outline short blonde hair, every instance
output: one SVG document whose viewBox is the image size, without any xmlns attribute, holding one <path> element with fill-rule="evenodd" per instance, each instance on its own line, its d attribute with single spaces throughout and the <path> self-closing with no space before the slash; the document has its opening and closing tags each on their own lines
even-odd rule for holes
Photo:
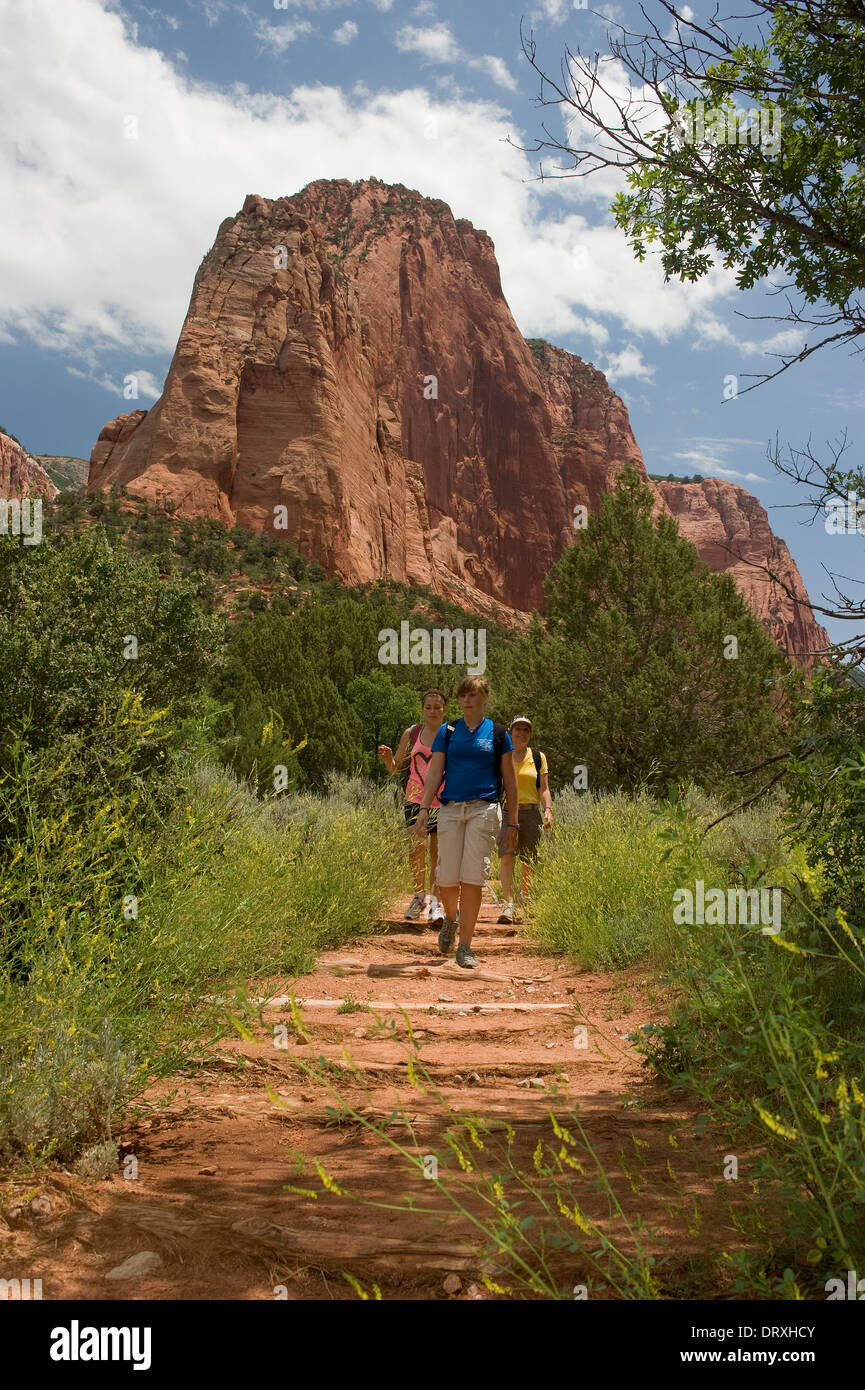
<svg viewBox="0 0 865 1390">
<path fill-rule="evenodd" d="M 463 696 L 477 693 L 481 693 L 488 697 L 490 694 L 490 685 L 489 681 L 486 677 L 478 675 L 467 675 L 461 681 L 457 690 L 457 698 Z"/>
</svg>

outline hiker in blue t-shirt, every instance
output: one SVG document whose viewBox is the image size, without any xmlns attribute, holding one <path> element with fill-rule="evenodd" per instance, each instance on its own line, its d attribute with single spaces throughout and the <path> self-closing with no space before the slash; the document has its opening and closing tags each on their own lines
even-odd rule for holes
<svg viewBox="0 0 865 1390">
<path fill-rule="evenodd" d="M 442 725 L 435 737 L 414 833 L 425 835 L 430 803 L 438 790 L 441 805 L 438 814 L 438 858 L 437 879 L 445 916 L 438 938 L 440 953 L 448 955 L 459 927 L 459 942 L 455 963 L 464 968 L 475 968 L 478 963 L 470 948 L 480 908 L 483 886 L 489 876 L 491 851 L 498 834 L 500 854 L 515 854 L 518 835 L 518 792 L 512 757 L 513 744 L 507 729 L 485 717 L 485 708 L 491 692 L 487 678 L 467 675 L 460 684 L 456 696 L 464 717 L 452 724 Z M 503 784 L 507 800 L 507 824 L 502 830 L 499 797 Z M 444 789 L 439 788 L 444 774 Z"/>
</svg>

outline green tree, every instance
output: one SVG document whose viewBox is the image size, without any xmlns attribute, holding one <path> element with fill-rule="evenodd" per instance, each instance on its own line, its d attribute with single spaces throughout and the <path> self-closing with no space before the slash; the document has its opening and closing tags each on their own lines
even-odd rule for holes
<svg viewBox="0 0 865 1390">
<path fill-rule="evenodd" d="M 384 671 L 378 670 L 367 676 L 356 676 L 347 688 L 346 697 L 361 722 L 365 775 L 383 780 L 388 776 L 377 754 L 379 744 L 387 744 L 395 750 L 404 729 L 419 721 L 421 716 L 417 692 L 410 686 L 394 683 Z"/>
<path fill-rule="evenodd" d="M 255 776 L 262 789 L 272 785 L 273 765 L 286 762 L 284 750 L 302 745 L 296 760 L 305 785 L 321 787 L 327 771 L 354 772 L 362 764 L 361 725 L 328 673 L 321 614 L 317 622 L 307 610 L 290 618 L 271 613 L 256 615 L 243 622 L 234 636 L 213 693 L 225 705 L 220 731 L 224 754 L 241 775 Z M 275 719 L 280 737 L 265 731 Z"/>
<path fill-rule="evenodd" d="M 615 197 L 613 212 L 640 260 L 657 248 L 667 278 L 697 281 L 719 261 L 736 272 L 738 286 L 748 290 L 769 277 L 785 290 L 786 313 L 755 316 L 795 324 L 794 345 L 776 370 L 758 375 L 752 389 L 829 344 L 853 343 L 865 330 L 865 101 L 865 3 L 861 0 L 750 0 L 750 8 L 726 20 L 698 18 L 667 0 L 658 0 L 657 20 L 644 10 L 649 32 L 636 33 L 617 25 L 608 32 L 608 54 L 567 50 L 560 77 L 550 76 L 539 63 L 534 37 L 523 35 L 523 51 L 541 80 L 540 104 L 563 106 L 568 141 L 545 132 L 532 148 L 567 158 L 541 177 L 583 177 L 613 171 L 624 176 L 629 188 Z M 824 460 L 805 448 L 773 446 L 768 455 L 774 467 L 806 488 L 816 514 L 853 494 L 865 497 L 865 470 L 842 459 L 848 447 L 844 430 Z M 838 597 L 834 606 L 812 603 L 812 610 L 858 626 L 853 637 L 832 644 L 833 654 L 865 659 L 865 598 L 846 589 L 847 574 L 831 576 Z M 799 597 L 772 574 L 795 602 Z"/>
<path fill-rule="evenodd" d="M 193 584 L 173 572 L 163 578 L 155 561 L 128 553 L 122 544 L 112 546 L 98 525 L 67 541 L 48 535 L 39 546 L 27 547 L 13 538 L 0 545 L 0 670 L 5 736 L 16 737 L 26 726 L 28 747 L 48 747 L 63 734 L 88 728 L 101 708 L 116 709 L 130 690 L 151 710 L 170 706 L 175 720 L 194 715 L 209 680 L 222 655 L 223 624 L 200 611 Z"/>
<path fill-rule="evenodd" d="M 730 576 L 711 573 L 668 515 L 653 516 L 653 496 L 634 468 L 628 467 L 547 579 L 548 611 L 544 629 L 538 620 L 515 650 L 501 702 L 531 711 L 540 743 L 548 754 L 554 783 L 570 782 L 576 765 L 587 767 L 589 789 L 634 788 L 644 781 L 661 789 L 690 779 L 716 786 L 730 772 L 778 750 L 781 728 L 773 704 L 788 664 L 762 630 L 757 619 Z"/>
<path fill-rule="evenodd" d="M 865 280 L 865 57 L 863 0 L 751 0 L 750 10 L 725 22 L 700 19 L 666 0 L 659 0 L 659 21 L 643 34 L 616 27 L 609 32 L 609 55 L 568 51 L 560 80 L 549 76 L 538 65 L 534 40 L 524 36 L 523 51 L 541 78 L 541 103 L 569 107 L 569 130 L 586 139 L 581 145 L 546 137 L 533 148 L 567 154 L 572 162 L 553 176 L 585 176 L 603 169 L 624 172 L 631 190 L 615 197 L 615 217 L 642 261 L 650 245 L 658 245 L 666 275 L 693 282 L 708 273 L 717 257 L 736 271 L 739 286 L 747 289 L 776 272 L 800 293 L 799 308 L 791 304 L 786 319 L 830 332 L 818 341 L 789 355 L 780 370 L 830 342 L 852 341 L 865 331 L 861 294 Z M 620 79 L 622 69 L 631 84 L 623 94 Z"/>
</svg>

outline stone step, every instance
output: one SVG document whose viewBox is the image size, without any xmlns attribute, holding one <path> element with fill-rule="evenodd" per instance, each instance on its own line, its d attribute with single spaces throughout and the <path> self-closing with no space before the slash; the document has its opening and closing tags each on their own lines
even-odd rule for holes
<svg viewBox="0 0 865 1390">
<path fill-rule="evenodd" d="M 403 1003 L 392 1000 L 367 1000 L 358 1003 L 368 1003 L 377 1013 L 402 1010 L 408 1013 L 425 1013 L 431 1008 L 444 1012 L 468 1011 L 477 1014 L 483 1014 L 507 1011 L 522 1013 L 538 1012 L 562 1012 L 573 1011 L 574 1003 L 557 1001 L 553 1002 L 536 1001 L 528 1002 L 495 1001 L 482 1003 L 441 1001 L 418 1002 L 414 1001 Z M 305 999 L 296 996 L 296 1004 L 302 1009 L 320 1009 L 337 1010 L 344 1001 L 340 998 Z M 280 996 L 271 1000 L 258 999 L 251 1001 L 258 1005 L 264 1005 L 265 1009 L 284 1007 L 289 1001 L 289 996 Z M 362 1009 L 344 1012 L 347 1018 L 366 1011 Z"/>
</svg>

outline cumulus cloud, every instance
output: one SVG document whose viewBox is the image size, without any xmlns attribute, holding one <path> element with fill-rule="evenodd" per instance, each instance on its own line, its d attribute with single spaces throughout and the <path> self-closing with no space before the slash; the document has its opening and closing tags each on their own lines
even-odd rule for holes
<svg viewBox="0 0 865 1390">
<path fill-rule="evenodd" d="M 334 31 L 333 36 L 334 40 L 339 44 L 346 45 L 350 43 L 356 38 L 359 31 L 357 24 L 351 20 L 347 20 Z"/>
<path fill-rule="evenodd" d="M 653 380 L 656 368 L 644 360 L 641 351 L 633 345 L 629 345 L 616 353 L 606 355 L 602 370 L 611 384 L 627 378 L 649 383 Z"/>
<path fill-rule="evenodd" d="M 494 238 L 505 294 L 523 333 L 559 340 L 570 335 L 579 351 L 609 349 L 611 328 L 620 342 L 648 336 L 661 341 L 692 328 L 735 285 L 731 273 L 715 272 L 694 286 L 665 285 L 657 264 L 637 265 L 621 233 L 587 221 L 581 185 L 537 185 L 527 156 L 505 138 L 525 143 L 506 111 L 492 100 L 435 98 L 422 86 L 382 92 L 300 84 L 286 94 L 254 93 L 239 85 L 224 90 L 195 81 L 163 54 L 135 43 L 122 15 L 93 0 L 30 0 L 5 17 L 2 44 L 16 55 L 0 90 L 0 122 L 19 134 L 0 148 L 0 279 L 4 286 L 0 333 L 65 353 L 75 369 L 99 372 L 99 352 L 120 348 L 134 360 L 173 349 L 188 302 L 192 278 L 221 221 L 238 210 L 250 191 L 272 198 L 291 194 L 316 178 L 377 176 L 443 200 Z"/>
<path fill-rule="evenodd" d="M 448 26 L 442 23 L 424 28 L 407 24 L 397 31 L 395 43 L 399 51 L 416 53 L 428 61 L 437 63 L 458 62 L 462 56 L 461 50 Z"/>
<path fill-rule="evenodd" d="M 516 90 L 518 85 L 503 59 L 490 54 L 475 58 L 465 53 L 455 39 L 449 27 L 444 22 L 424 28 L 405 24 L 396 34 L 395 43 L 399 51 L 416 53 L 427 62 L 439 64 L 450 64 L 463 63 L 475 70 L 483 71 L 498 85 L 510 91 Z"/>
</svg>

